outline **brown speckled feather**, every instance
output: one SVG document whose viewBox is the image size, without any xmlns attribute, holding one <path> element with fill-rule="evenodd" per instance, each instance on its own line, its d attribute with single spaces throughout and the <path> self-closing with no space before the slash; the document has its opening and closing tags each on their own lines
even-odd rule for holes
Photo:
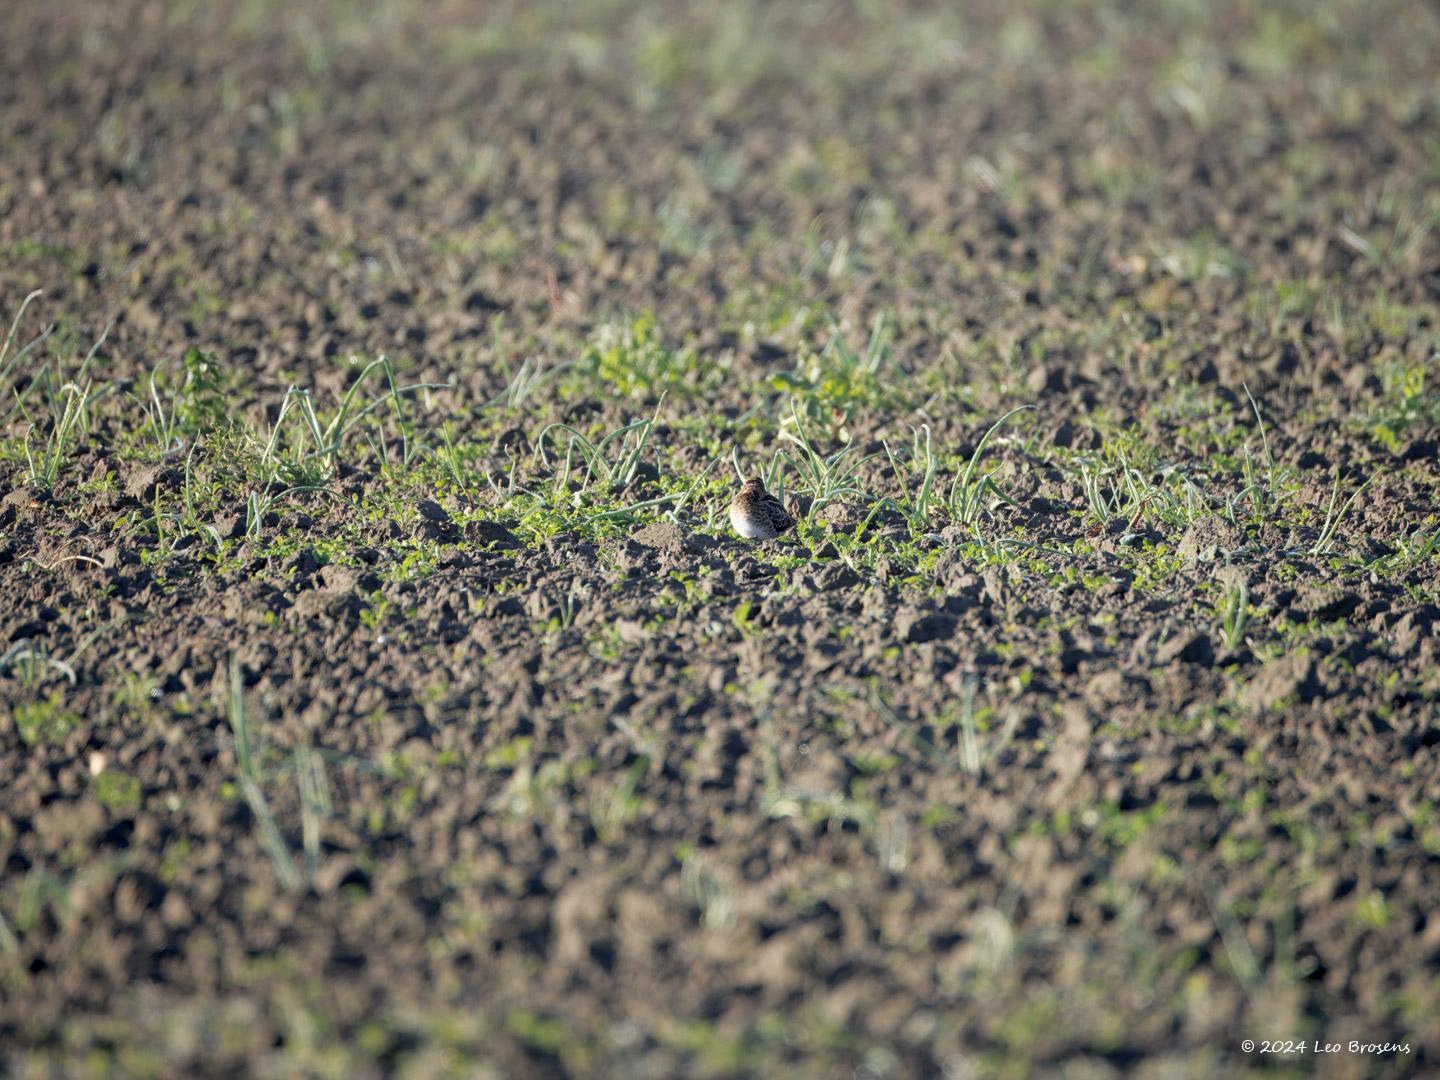
<svg viewBox="0 0 1440 1080">
<path fill-rule="evenodd" d="M 746 539 L 763 540 L 773 539 L 793 527 L 796 521 L 774 495 L 766 491 L 762 480 L 758 477 L 753 477 L 742 486 L 741 492 L 730 503 L 730 513 L 732 525 L 737 533 Z"/>
</svg>

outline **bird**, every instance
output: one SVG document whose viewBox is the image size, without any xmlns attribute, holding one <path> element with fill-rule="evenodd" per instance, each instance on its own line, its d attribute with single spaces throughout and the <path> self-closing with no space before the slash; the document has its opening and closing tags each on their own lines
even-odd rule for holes
<svg viewBox="0 0 1440 1080">
<path fill-rule="evenodd" d="M 775 538 L 795 526 L 795 520 L 776 497 L 767 491 L 761 478 L 755 475 L 744 483 L 740 491 L 730 503 L 730 517 L 733 529 L 743 538 L 763 541 Z"/>
</svg>

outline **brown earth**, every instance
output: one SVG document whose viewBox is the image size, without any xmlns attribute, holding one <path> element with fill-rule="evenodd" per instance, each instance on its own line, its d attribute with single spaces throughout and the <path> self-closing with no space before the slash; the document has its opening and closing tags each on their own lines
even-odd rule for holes
<svg viewBox="0 0 1440 1080">
<path fill-rule="evenodd" d="M 1421 1072 L 1440 1063 L 1440 714 L 1437 454 L 1440 321 L 1440 17 L 1425 3 L 914 6 L 492 5 L 482 21 L 463 3 L 13 3 L 0 42 L 0 317 L 39 288 L 16 342 L 55 325 L 8 382 L 0 561 L 0 1073 L 19 1075 L 926 1076 Z M 727 531 L 731 448 L 758 469 L 778 451 L 792 399 L 816 403 L 811 431 L 829 453 L 852 440 L 866 497 L 816 504 L 796 537 L 750 547 Z M 308 387 L 327 418 L 370 358 L 384 353 L 414 392 L 357 426 L 319 482 L 247 520 L 246 503 L 288 387 Z M 901 467 L 928 425 L 945 494 L 994 420 L 1027 402 L 987 450 L 1009 503 L 990 497 L 975 530 L 942 508 L 908 520 L 917 477 Z M 591 437 L 655 415 L 636 475 L 614 489 L 564 473 L 561 420 Z M 68 380 L 95 391 L 87 426 L 48 486 L 31 476 Z M 144 411 L 158 364 L 161 400 L 189 349 L 201 350 L 162 449 Z M 884 366 L 863 378 L 822 349 L 835 335 L 860 355 L 879 316 Z M 560 371 L 522 401 L 494 404 L 525 357 Z M 1246 1053 L 1245 1039 L 1341 1043 L 1336 1055 Z M 1252 625 L 1227 642 L 1218 605 L 1243 584 Z M 1121 504 L 1139 481 L 1178 496 Z M 1326 513 L 1368 483 L 1330 536 Z M 699 484 L 673 516 L 650 504 Z"/>
</svg>

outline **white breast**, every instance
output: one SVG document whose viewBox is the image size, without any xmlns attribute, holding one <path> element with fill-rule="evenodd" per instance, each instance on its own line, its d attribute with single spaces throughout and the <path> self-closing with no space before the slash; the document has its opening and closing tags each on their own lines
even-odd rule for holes
<svg viewBox="0 0 1440 1080">
<path fill-rule="evenodd" d="M 773 526 L 768 522 L 758 516 L 745 516 L 732 506 L 730 513 L 732 526 L 739 535 L 746 539 L 769 539 L 774 537 L 775 533 Z"/>
</svg>

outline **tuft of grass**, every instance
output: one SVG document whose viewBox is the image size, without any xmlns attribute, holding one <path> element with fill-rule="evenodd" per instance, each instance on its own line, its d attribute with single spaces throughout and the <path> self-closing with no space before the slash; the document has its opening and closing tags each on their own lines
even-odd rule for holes
<svg viewBox="0 0 1440 1080">
<path fill-rule="evenodd" d="M 304 884 L 260 785 L 254 754 L 251 731 L 246 710 L 241 668 L 238 658 L 232 654 L 229 662 L 227 696 L 227 715 L 234 740 L 241 790 L 260 828 L 262 845 L 273 864 L 283 886 L 290 891 L 298 891 Z"/>
<path fill-rule="evenodd" d="M 306 879 L 313 879 L 318 870 L 321 822 L 333 814 L 333 805 L 323 757 L 310 747 L 302 746 L 295 751 L 292 757 L 292 765 L 296 775 L 300 801 L 302 832 L 302 848 L 304 855 Z"/>
<path fill-rule="evenodd" d="M 647 313 L 621 323 L 601 325 L 582 354 L 578 367 L 591 377 L 613 388 L 620 396 L 644 398 L 671 393 L 683 394 L 718 386 L 724 376 L 724 369 L 712 364 L 702 364 L 696 350 L 690 347 L 671 348 L 664 342 L 654 315 Z"/>
<path fill-rule="evenodd" d="M 1145 505 L 1144 480 L 1137 470 L 1124 465 L 1119 468 L 1118 475 L 1093 462 L 1081 460 L 1080 474 L 1087 512 L 1102 526 L 1122 516 L 1133 522 L 1143 511 Z"/>
<path fill-rule="evenodd" d="M 1234 652 L 1245 642 L 1250 623 L 1249 595 L 1247 582 L 1242 581 L 1238 584 L 1229 586 L 1225 591 L 1217 607 L 1221 638 L 1227 649 Z"/>
<path fill-rule="evenodd" d="M 38 394 L 44 397 L 52 419 L 52 429 L 63 416 L 69 396 L 66 389 L 68 385 L 81 383 L 108 335 L 111 325 L 107 325 L 94 342 L 74 373 L 67 378 L 60 373 L 58 365 L 41 364 L 23 388 L 15 387 L 13 376 L 21 363 L 52 335 L 54 327 L 48 326 L 16 351 L 12 352 L 25 311 L 32 301 L 43 294 L 37 290 L 28 295 L 22 303 L 0 348 L 0 388 L 9 387 L 6 396 L 14 399 L 0 421 L 0 427 L 7 425 L 18 415 L 29 417 L 25 407 L 31 397 Z M 97 393 L 86 398 L 85 405 L 101 395 Z M 26 442 L 28 452 L 29 438 L 27 433 Z"/>
<path fill-rule="evenodd" d="M 592 827 L 602 843 L 608 845 L 617 842 L 623 834 L 625 826 L 636 817 L 641 807 L 641 801 L 636 792 L 640 782 L 649 770 L 651 763 L 650 755 L 642 753 L 636 757 L 624 775 L 611 789 L 599 791 L 592 796 L 589 812 Z"/>
<path fill-rule="evenodd" d="M 989 474 L 977 476 L 981 460 L 987 447 L 997 431 L 1011 418 L 1024 411 L 1036 409 L 1035 405 L 1023 405 L 1011 410 L 998 419 L 983 435 L 972 454 L 964 473 L 957 476 L 952 483 L 948 501 L 948 508 L 952 519 L 958 523 L 975 526 L 985 508 L 986 497 L 992 493 L 1005 502 L 1015 505 Z"/>
<path fill-rule="evenodd" d="M 723 929 L 734 922 L 736 909 L 735 895 L 723 882 L 708 870 L 703 859 L 691 850 L 682 857 L 680 879 L 682 896 L 700 916 L 702 925 L 711 930 Z"/>
<path fill-rule="evenodd" d="M 34 687 L 45 681 L 51 671 L 65 677 L 72 686 L 76 684 L 76 673 L 70 664 L 50 655 L 48 650 L 43 643 L 33 643 L 27 638 L 21 638 L 13 643 L 0 657 L 0 672 L 13 673 L 26 687 Z"/>
<path fill-rule="evenodd" d="M 118 813 L 123 813 L 138 808 L 141 800 L 141 785 L 138 778 L 113 769 L 108 769 L 95 779 L 94 789 L 97 800 L 104 806 Z"/>
<path fill-rule="evenodd" d="M 781 438 L 799 448 L 801 453 L 796 462 L 801 478 L 801 488 L 811 497 L 810 516 L 828 503 L 847 498 L 867 499 L 869 496 L 858 480 L 858 473 L 861 467 L 877 455 L 856 458 L 854 446 L 847 441 L 840 449 L 829 455 L 823 455 L 817 450 L 799 410 L 792 398 L 792 410 L 787 422 L 794 429 L 783 428 L 780 433 Z"/>
<path fill-rule="evenodd" d="M 181 360 L 178 374 L 166 377 L 159 365 L 148 376 L 149 397 L 141 403 L 146 423 L 143 431 L 155 444 L 157 453 L 164 458 L 185 448 L 186 442 L 207 428 L 218 426 L 224 422 L 224 401 L 221 391 L 221 371 L 212 355 L 192 346 Z M 161 387 L 173 383 L 163 393 Z"/>
<path fill-rule="evenodd" d="M 1210 234 L 1203 233 L 1173 243 L 1154 246 L 1156 263 L 1160 269 L 1183 284 L 1196 284 L 1208 278 L 1231 280 L 1244 276 L 1248 269 L 1244 260 Z"/>
<path fill-rule="evenodd" d="M 399 448 L 398 458 L 392 463 L 409 470 L 423 451 L 405 414 L 404 400 L 421 391 L 445 388 L 448 384 L 422 383 L 400 386 L 392 362 L 384 356 L 367 363 L 350 385 L 334 413 L 324 417 L 316 407 L 311 391 L 292 385 L 287 389 L 268 435 L 260 439 L 251 431 L 248 438 L 256 447 L 249 469 L 249 489 L 245 494 L 246 536 L 258 540 L 266 517 L 281 498 L 319 491 L 340 498 L 325 485 L 346 459 L 352 434 L 369 420 L 366 440 L 384 469 L 392 465 L 390 443 L 378 414 L 387 404 L 393 413 Z M 361 390 L 372 377 L 383 379 L 384 388 L 362 404 Z"/>
<path fill-rule="evenodd" d="M 419 447 L 413 444 L 404 409 L 404 398 L 421 390 L 442 388 L 447 384 L 414 384 L 402 387 L 398 384 L 394 367 L 388 357 L 382 356 L 367 363 L 348 388 L 335 412 L 323 421 L 310 391 L 293 385 L 288 388 L 281 402 L 279 413 L 261 455 L 261 465 L 273 466 L 293 483 L 312 484 L 320 482 L 333 473 L 342 459 L 346 438 L 364 421 L 371 418 L 383 405 L 390 404 L 396 418 L 401 453 L 400 462 L 406 469 L 415 460 Z M 363 405 L 359 393 L 373 374 L 384 380 L 385 388 Z M 388 446 L 383 428 L 377 424 L 371 443 L 382 461 L 389 462 Z M 300 420 L 301 439 L 287 439 L 285 422 L 292 413 Z"/>
<path fill-rule="evenodd" d="M 0 347 L 0 387 L 10 385 L 12 374 L 26 357 L 36 349 L 53 332 L 53 327 L 47 327 L 12 354 L 12 349 L 19 333 L 19 328 L 26 310 L 31 303 L 43 294 L 43 290 L 36 290 L 28 294 L 22 302 Z M 24 398 L 37 385 L 33 381 L 26 389 L 15 393 L 16 401 L 2 421 L 6 424 L 23 405 Z"/>
<path fill-rule="evenodd" d="M 516 411 L 528 400 L 538 393 L 550 382 L 574 364 L 567 363 L 547 368 L 539 359 L 532 356 L 526 358 L 510 371 L 505 385 L 499 394 L 482 405 L 482 409 L 502 408 L 510 412 Z M 497 358 L 504 354 L 503 337 L 504 314 L 498 314 L 491 320 L 491 341 L 492 351 Z"/>
<path fill-rule="evenodd" d="M 1434 226 L 1435 210 L 1423 200 L 1414 198 L 1402 201 L 1398 193 L 1392 190 L 1386 190 L 1366 200 L 1356 213 L 1349 213 L 1337 232 L 1341 242 L 1385 274 L 1395 273 L 1406 268 L 1420 252 Z"/>
<path fill-rule="evenodd" d="M 978 687 L 978 678 L 972 674 L 964 680 L 957 719 L 960 729 L 960 763 L 965 772 L 977 777 L 1005 748 L 1013 739 L 1019 720 L 1018 713 L 1012 710 L 1000 730 L 991 736 L 982 737 L 986 730 L 981 723 L 989 713 L 989 709 L 977 710 L 975 700 Z"/>
<path fill-rule="evenodd" d="M 1233 506 L 1248 496 L 1251 502 L 1253 520 L 1255 524 L 1262 524 L 1277 513 L 1286 496 L 1283 489 L 1290 477 L 1288 470 L 1278 470 L 1268 443 L 1266 427 L 1258 404 L 1246 385 L 1242 384 L 1255 417 L 1260 436 L 1264 460 L 1265 475 L 1262 483 L 1257 471 L 1256 463 L 1247 443 L 1244 448 L 1244 469 L 1245 487 L 1231 501 L 1231 516 L 1234 520 Z"/>
<path fill-rule="evenodd" d="M 7 425 L 18 415 L 29 421 L 27 404 L 33 396 L 41 396 L 50 414 L 50 426 L 44 442 L 38 446 L 32 442 L 36 425 L 30 420 L 23 439 L 30 484 L 46 488 L 53 487 L 60 470 L 79 437 L 88 434 L 90 429 L 90 407 L 108 388 L 92 392 L 92 384 L 84 378 L 112 327 L 107 324 L 76 369 L 66 377 L 57 364 L 39 364 L 23 388 L 15 387 L 13 377 L 20 364 L 51 336 L 54 327 L 47 327 L 17 350 L 13 350 L 23 316 L 31 302 L 43 293 L 38 289 L 28 295 L 22 303 L 0 348 L 0 387 L 8 386 L 12 403 L 0 421 L 0 427 Z"/>
<path fill-rule="evenodd" d="M 961 699 L 934 719 L 931 726 L 940 735 L 958 725 L 959 731 L 959 749 L 955 755 L 943 749 L 896 713 L 877 688 L 872 688 L 870 700 L 875 711 L 894 727 L 908 736 L 927 757 L 953 766 L 957 765 L 969 776 L 979 776 L 1012 740 L 1019 723 L 1018 713 L 1011 711 L 1001 729 L 991 734 L 988 721 L 993 710 L 975 707 L 979 678 L 972 673 L 967 675 L 962 685 Z"/>
<path fill-rule="evenodd" d="M 32 746 L 41 741 L 56 745 L 62 744 L 68 735 L 81 721 L 79 716 L 67 710 L 62 692 L 57 690 L 43 700 L 16 704 L 13 709 L 12 719 L 16 730 L 25 745 Z"/>
<path fill-rule="evenodd" d="M 516 369 L 512 370 L 501 393 L 484 404 L 484 408 L 500 407 L 508 411 L 515 411 L 557 376 L 572 365 L 568 364 L 547 368 L 535 357 L 526 357 Z"/>
<path fill-rule="evenodd" d="M 810 423 L 828 425 L 831 437 L 844 442 L 850 441 L 846 424 L 859 406 L 873 406 L 893 396 L 892 381 L 881 377 L 888 368 L 896 375 L 905 375 L 894 364 L 886 317 L 882 311 L 873 321 L 869 338 L 863 350 L 851 345 L 834 317 L 830 314 L 831 336 L 820 352 L 803 352 L 793 370 L 772 375 L 768 381 L 772 388 L 790 396 L 792 413 L 802 412 Z"/>
<path fill-rule="evenodd" d="M 651 417 L 638 419 L 605 435 L 597 445 L 571 425 L 560 422 L 551 423 L 542 430 L 536 440 L 536 450 L 546 467 L 551 466 L 545 451 L 546 438 L 558 431 L 569 434 L 570 438 L 566 448 L 563 471 L 556 476 L 555 485 L 556 494 L 567 491 L 573 471 L 583 464 L 585 470 L 581 488 L 586 488 L 597 478 L 609 492 L 618 492 L 629 486 L 637 474 L 643 454 L 658 418 L 664 395 Z"/>
<path fill-rule="evenodd" d="M 909 459 L 912 473 L 918 472 L 920 476 L 918 488 L 912 497 L 905 491 L 904 476 L 901 468 L 889 446 L 885 443 L 885 450 L 890 460 L 892 471 L 902 486 L 902 497 L 894 502 L 897 508 L 906 518 L 913 534 L 928 532 L 932 500 L 934 496 L 934 483 L 938 468 L 938 461 L 933 449 L 931 428 L 927 424 L 912 432 L 912 445 Z"/>
<path fill-rule="evenodd" d="M 1334 477 L 1331 496 L 1324 521 L 1319 536 L 1309 552 L 1312 557 L 1318 557 L 1327 553 L 1333 543 L 1336 532 L 1358 497 L 1371 485 L 1375 478 L 1374 474 L 1367 477 L 1337 510 L 1337 504 L 1340 492 L 1340 476 L 1338 466 L 1334 472 Z"/>
<path fill-rule="evenodd" d="M 37 451 L 32 446 L 33 423 L 27 430 L 24 442 L 25 453 L 30 483 L 35 486 L 49 489 L 54 486 L 64 462 L 79 438 L 88 432 L 90 424 L 89 407 L 92 397 L 89 383 L 83 388 L 73 383 L 66 383 L 61 389 L 64 404 L 58 416 L 54 417 L 44 442 Z"/>
</svg>

